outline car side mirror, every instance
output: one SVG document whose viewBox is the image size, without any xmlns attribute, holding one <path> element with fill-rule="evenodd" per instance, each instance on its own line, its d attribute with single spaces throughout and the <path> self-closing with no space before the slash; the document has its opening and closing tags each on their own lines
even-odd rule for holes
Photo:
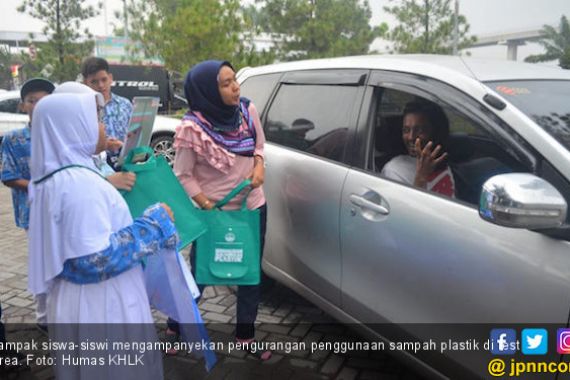
<svg viewBox="0 0 570 380">
<path fill-rule="evenodd" d="M 493 176 L 485 182 L 482 188 L 479 205 L 479 215 L 485 220 L 495 224 L 507 227 L 532 229 L 530 230 L 553 228 L 561 226 L 565 222 L 567 211 L 567 204 L 565 200 L 555 187 L 543 179 L 531 174 L 521 173 L 511 173 Z"/>
</svg>

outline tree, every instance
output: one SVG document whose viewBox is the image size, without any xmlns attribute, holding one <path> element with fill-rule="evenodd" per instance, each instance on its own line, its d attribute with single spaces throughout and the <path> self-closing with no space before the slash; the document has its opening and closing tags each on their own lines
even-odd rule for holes
<svg viewBox="0 0 570 380">
<path fill-rule="evenodd" d="M 382 35 L 386 28 L 384 24 L 377 28 L 372 28 L 369 24 L 371 17 L 371 12 L 368 1 L 352 0 L 264 0 L 262 10 L 263 16 L 258 18 L 263 22 L 261 28 L 272 33 L 276 42 L 280 58 L 288 60 L 331 57 L 348 55 L 367 54 L 371 43 L 377 37 Z"/>
<path fill-rule="evenodd" d="M 92 37 L 87 28 L 81 29 L 81 22 L 97 15 L 95 8 L 89 5 L 85 5 L 85 0 L 24 0 L 18 9 L 22 13 L 26 12 L 31 16 L 42 21 L 46 24 L 42 31 L 48 39 L 47 43 L 38 44 L 37 58 L 33 66 L 42 70 L 46 67 L 52 67 L 51 79 L 58 82 L 69 80 L 75 80 L 80 71 L 80 65 L 83 58 L 91 54 L 93 50 L 93 41 L 84 41 Z M 34 75 L 42 75 L 38 72 Z"/>
<path fill-rule="evenodd" d="M 253 4 L 251 4 L 246 6 L 242 7 L 242 11 L 244 19 L 250 28 L 256 30 L 256 32 L 270 32 L 269 28 L 269 24 L 268 13 L 259 8 Z"/>
<path fill-rule="evenodd" d="M 235 57 L 235 60 L 239 66 L 257 66 L 272 63 L 276 60 L 276 52 L 274 48 L 270 47 L 267 49 L 259 50 L 258 44 L 256 38 L 265 31 L 262 26 L 267 25 L 267 21 L 265 20 L 266 14 L 260 11 L 253 5 L 241 7 L 240 11 L 242 19 L 241 33 L 240 33 L 242 42 L 239 47 Z"/>
<path fill-rule="evenodd" d="M 395 16 L 399 24 L 388 32 L 388 39 L 394 42 L 394 48 L 397 53 L 449 54 L 453 53 L 454 27 L 454 12 L 451 6 L 451 0 L 390 0 L 390 2 L 398 1 L 398 5 L 384 7 L 385 11 Z M 458 15 L 458 27 L 457 50 L 465 49 L 476 41 L 475 36 L 467 36 L 470 27 L 464 16 Z"/>
<path fill-rule="evenodd" d="M 199 62 L 206 59 L 221 59 L 231 61 L 238 68 L 250 62 L 260 63 L 267 63 L 271 57 L 266 55 L 258 55 L 253 46 L 242 41 L 252 41 L 250 33 L 244 33 L 246 26 L 242 11 L 238 0 L 130 0 L 127 7 L 127 11 L 129 22 L 129 38 L 138 43 L 145 57 L 159 56 L 164 59 L 165 65 L 168 69 L 184 72 L 190 67 Z"/>
<path fill-rule="evenodd" d="M 547 61 L 558 60 L 559 66 L 565 69 L 570 69 L 570 25 L 567 18 L 563 15 L 561 18 L 558 31 L 553 27 L 548 25 L 544 25 L 541 31 L 542 38 L 539 42 L 545 49 L 547 53 L 536 55 L 532 55 L 526 58 L 525 61 L 534 63 Z"/>
<path fill-rule="evenodd" d="M 11 77 L 11 73 L 12 55 L 10 54 L 9 47 L 0 45 L 0 89 L 7 89 L 11 88 L 12 79 Z"/>
</svg>

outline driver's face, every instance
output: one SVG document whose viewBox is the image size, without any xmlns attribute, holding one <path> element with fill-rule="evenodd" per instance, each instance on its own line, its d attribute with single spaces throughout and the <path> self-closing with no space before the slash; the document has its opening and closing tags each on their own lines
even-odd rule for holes
<svg viewBox="0 0 570 380">
<path fill-rule="evenodd" d="M 424 114 L 418 113 L 410 113 L 405 116 L 403 120 L 402 135 L 403 141 L 408 151 L 408 154 L 415 157 L 420 152 L 416 152 L 415 143 L 417 138 L 420 138 L 420 143 L 422 148 L 432 139 L 433 129 L 428 119 Z"/>
</svg>

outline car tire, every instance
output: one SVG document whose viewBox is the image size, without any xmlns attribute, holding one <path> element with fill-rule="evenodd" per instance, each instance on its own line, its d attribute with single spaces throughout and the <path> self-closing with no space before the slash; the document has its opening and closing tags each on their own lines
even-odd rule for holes
<svg viewBox="0 0 570 380">
<path fill-rule="evenodd" d="M 150 145 L 154 152 L 156 156 L 163 155 L 166 159 L 169 165 L 172 166 L 174 162 L 175 155 L 175 151 L 173 145 L 174 139 L 173 135 L 159 135 L 152 138 Z"/>
</svg>

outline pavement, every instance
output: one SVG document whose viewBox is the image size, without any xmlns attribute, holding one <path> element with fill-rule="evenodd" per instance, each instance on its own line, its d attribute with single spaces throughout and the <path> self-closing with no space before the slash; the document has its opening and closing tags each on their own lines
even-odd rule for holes
<svg viewBox="0 0 570 380">
<path fill-rule="evenodd" d="M 344 353 L 333 349 L 321 349 L 311 350 L 311 343 L 359 342 L 366 341 L 348 327 L 338 323 L 318 308 L 283 286 L 276 284 L 263 293 L 257 321 L 256 340 L 263 342 L 288 342 L 292 347 L 304 345 L 306 349 L 274 351 L 271 360 L 262 362 L 251 355 L 239 350 L 217 352 L 218 362 L 209 374 L 205 369 L 204 362 L 186 353 L 164 357 L 164 378 L 169 380 L 188 379 L 237 380 L 246 379 L 296 380 L 311 379 L 357 380 L 383 379 L 388 380 L 421 380 L 421 377 L 387 354 L 381 351 L 349 351 Z M 0 303 L 9 341 L 22 340 L 44 342 L 49 339 L 35 328 L 35 305 L 32 295 L 27 292 L 27 248 L 26 233 L 14 226 L 10 190 L 0 185 Z M 213 342 L 233 342 L 235 316 L 235 289 L 228 287 L 206 287 L 199 306 Z M 29 369 L 8 376 L 0 374 L 0 379 L 45 380 L 54 379 L 52 368 L 44 362 L 33 362 Z M 163 337 L 166 318 L 158 312 L 153 311 L 159 336 Z M 32 352 L 38 358 L 49 356 L 49 352 Z"/>
</svg>

